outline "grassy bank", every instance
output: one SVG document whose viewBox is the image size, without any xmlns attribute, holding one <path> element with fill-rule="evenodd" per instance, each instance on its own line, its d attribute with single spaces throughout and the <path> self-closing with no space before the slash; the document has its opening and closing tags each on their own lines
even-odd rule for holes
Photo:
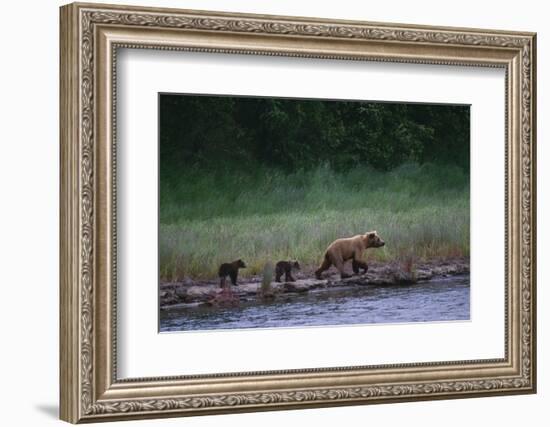
<svg viewBox="0 0 550 427">
<path fill-rule="evenodd" d="M 469 175 L 457 168 L 446 168 L 429 165 L 405 165 L 389 172 L 380 172 L 367 168 L 356 168 L 345 173 L 336 173 L 327 167 L 287 174 L 280 171 L 263 169 L 248 173 L 238 171 L 210 173 L 188 171 L 177 176 L 164 177 L 161 181 L 159 245 L 160 251 L 160 274 L 162 280 L 177 280 L 186 277 L 206 279 L 215 278 L 218 265 L 241 257 L 249 268 L 240 271 L 245 276 L 260 273 L 266 261 L 297 258 L 303 266 L 312 267 L 319 263 L 327 245 L 336 238 L 376 230 L 386 242 L 385 248 L 366 251 L 369 259 L 392 260 L 411 256 L 422 259 L 435 257 L 464 256 L 469 254 Z"/>
</svg>

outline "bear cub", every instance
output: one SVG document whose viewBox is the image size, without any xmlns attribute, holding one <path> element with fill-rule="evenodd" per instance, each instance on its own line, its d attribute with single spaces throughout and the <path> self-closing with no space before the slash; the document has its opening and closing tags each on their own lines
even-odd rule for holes
<svg viewBox="0 0 550 427">
<path fill-rule="evenodd" d="M 218 273 L 220 280 L 220 287 L 225 287 L 226 277 L 229 275 L 232 285 L 236 286 L 237 282 L 238 270 L 241 268 L 246 268 L 245 263 L 240 259 L 229 263 L 225 263 L 221 264 L 219 268 Z"/>
<path fill-rule="evenodd" d="M 294 282 L 295 280 L 291 275 L 292 270 L 300 270 L 300 264 L 296 261 L 279 261 L 276 265 L 275 269 L 276 277 L 276 282 L 281 282 L 281 278 L 284 273 L 285 277 L 285 282 Z"/>
</svg>

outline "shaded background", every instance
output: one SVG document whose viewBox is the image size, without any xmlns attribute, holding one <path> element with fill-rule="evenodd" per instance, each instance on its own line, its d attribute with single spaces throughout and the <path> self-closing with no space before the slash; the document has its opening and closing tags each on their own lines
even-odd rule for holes
<svg viewBox="0 0 550 427">
<path fill-rule="evenodd" d="M 444 165 L 454 165 L 468 171 L 470 158 L 470 139 L 469 106 L 317 100 L 251 97 L 201 96 L 173 94 L 159 94 L 161 180 L 167 181 L 184 169 L 221 170 L 248 169 L 259 166 L 280 168 L 287 172 L 314 168 L 321 164 L 329 164 L 334 170 L 346 170 L 359 165 L 367 165 L 380 170 L 390 170 L 406 162 L 423 164 L 429 162 Z"/>
<path fill-rule="evenodd" d="M 469 215 L 470 107 L 466 105 L 403 103 L 203 95 L 159 94 L 160 184 L 159 271 L 162 282 L 192 279 L 216 279 L 219 264 L 242 258 L 248 266 L 240 276 L 257 275 L 266 263 L 287 259 L 298 259 L 306 276 L 317 267 L 328 244 L 337 238 L 377 230 L 388 244 L 382 249 L 369 252 L 366 258 L 397 262 L 415 269 L 416 262 L 422 259 L 467 257 L 469 253 Z"/>
</svg>

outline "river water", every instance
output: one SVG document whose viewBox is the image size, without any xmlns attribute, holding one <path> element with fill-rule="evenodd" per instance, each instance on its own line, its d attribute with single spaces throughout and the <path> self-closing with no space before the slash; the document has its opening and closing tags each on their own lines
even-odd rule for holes
<svg viewBox="0 0 550 427">
<path fill-rule="evenodd" d="M 468 274 L 429 281 L 408 286 L 361 286 L 313 290 L 304 294 L 280 297 L 274 302 L 261 304 L 255 303 L 243 303 L 237 308 L 183 307 L 160 311 L 160 332 L 255 328 L 266 328 L 384 323 L 399 323 L 470 320 L 470 279 Z"/>
</svg>

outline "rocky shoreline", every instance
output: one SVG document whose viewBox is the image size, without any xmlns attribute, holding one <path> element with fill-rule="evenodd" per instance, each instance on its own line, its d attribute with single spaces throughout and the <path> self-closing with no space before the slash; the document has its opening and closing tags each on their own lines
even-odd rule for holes
<svg viewBox="0 0 550 427">
<path fill-rule="evenodd" d="M 181 307 L 231 305 L 236 305 L 241 301 L 252 301 L 260 299 L 272 299 L 282 295 L 286 297 L 311 291 L 342 287 L 359 286 L 383 286 L 412 285 L 437 278 L 469 273 L 469 258 L 464 258 L 455 259 L 435 260 L 417 263 L 413 266 L 395 262 L 389 263 L 370 263 L 368 273 L 343 279 L 337 274 L 327 275 L 321 280 L 315 279 L 313 273 L 309 271 L 303 271 L 295 274 L 296 282 L 271 283 L 270 291 L 267 295 L 260 293 L 261 277 L 241 278 L 238 286 L 232 286 L 230 290 L 220 289 L 218 281 L 193 281 L 161 283 L 159 291 L 160 306 L 161 310 Z"/>
</svg>

